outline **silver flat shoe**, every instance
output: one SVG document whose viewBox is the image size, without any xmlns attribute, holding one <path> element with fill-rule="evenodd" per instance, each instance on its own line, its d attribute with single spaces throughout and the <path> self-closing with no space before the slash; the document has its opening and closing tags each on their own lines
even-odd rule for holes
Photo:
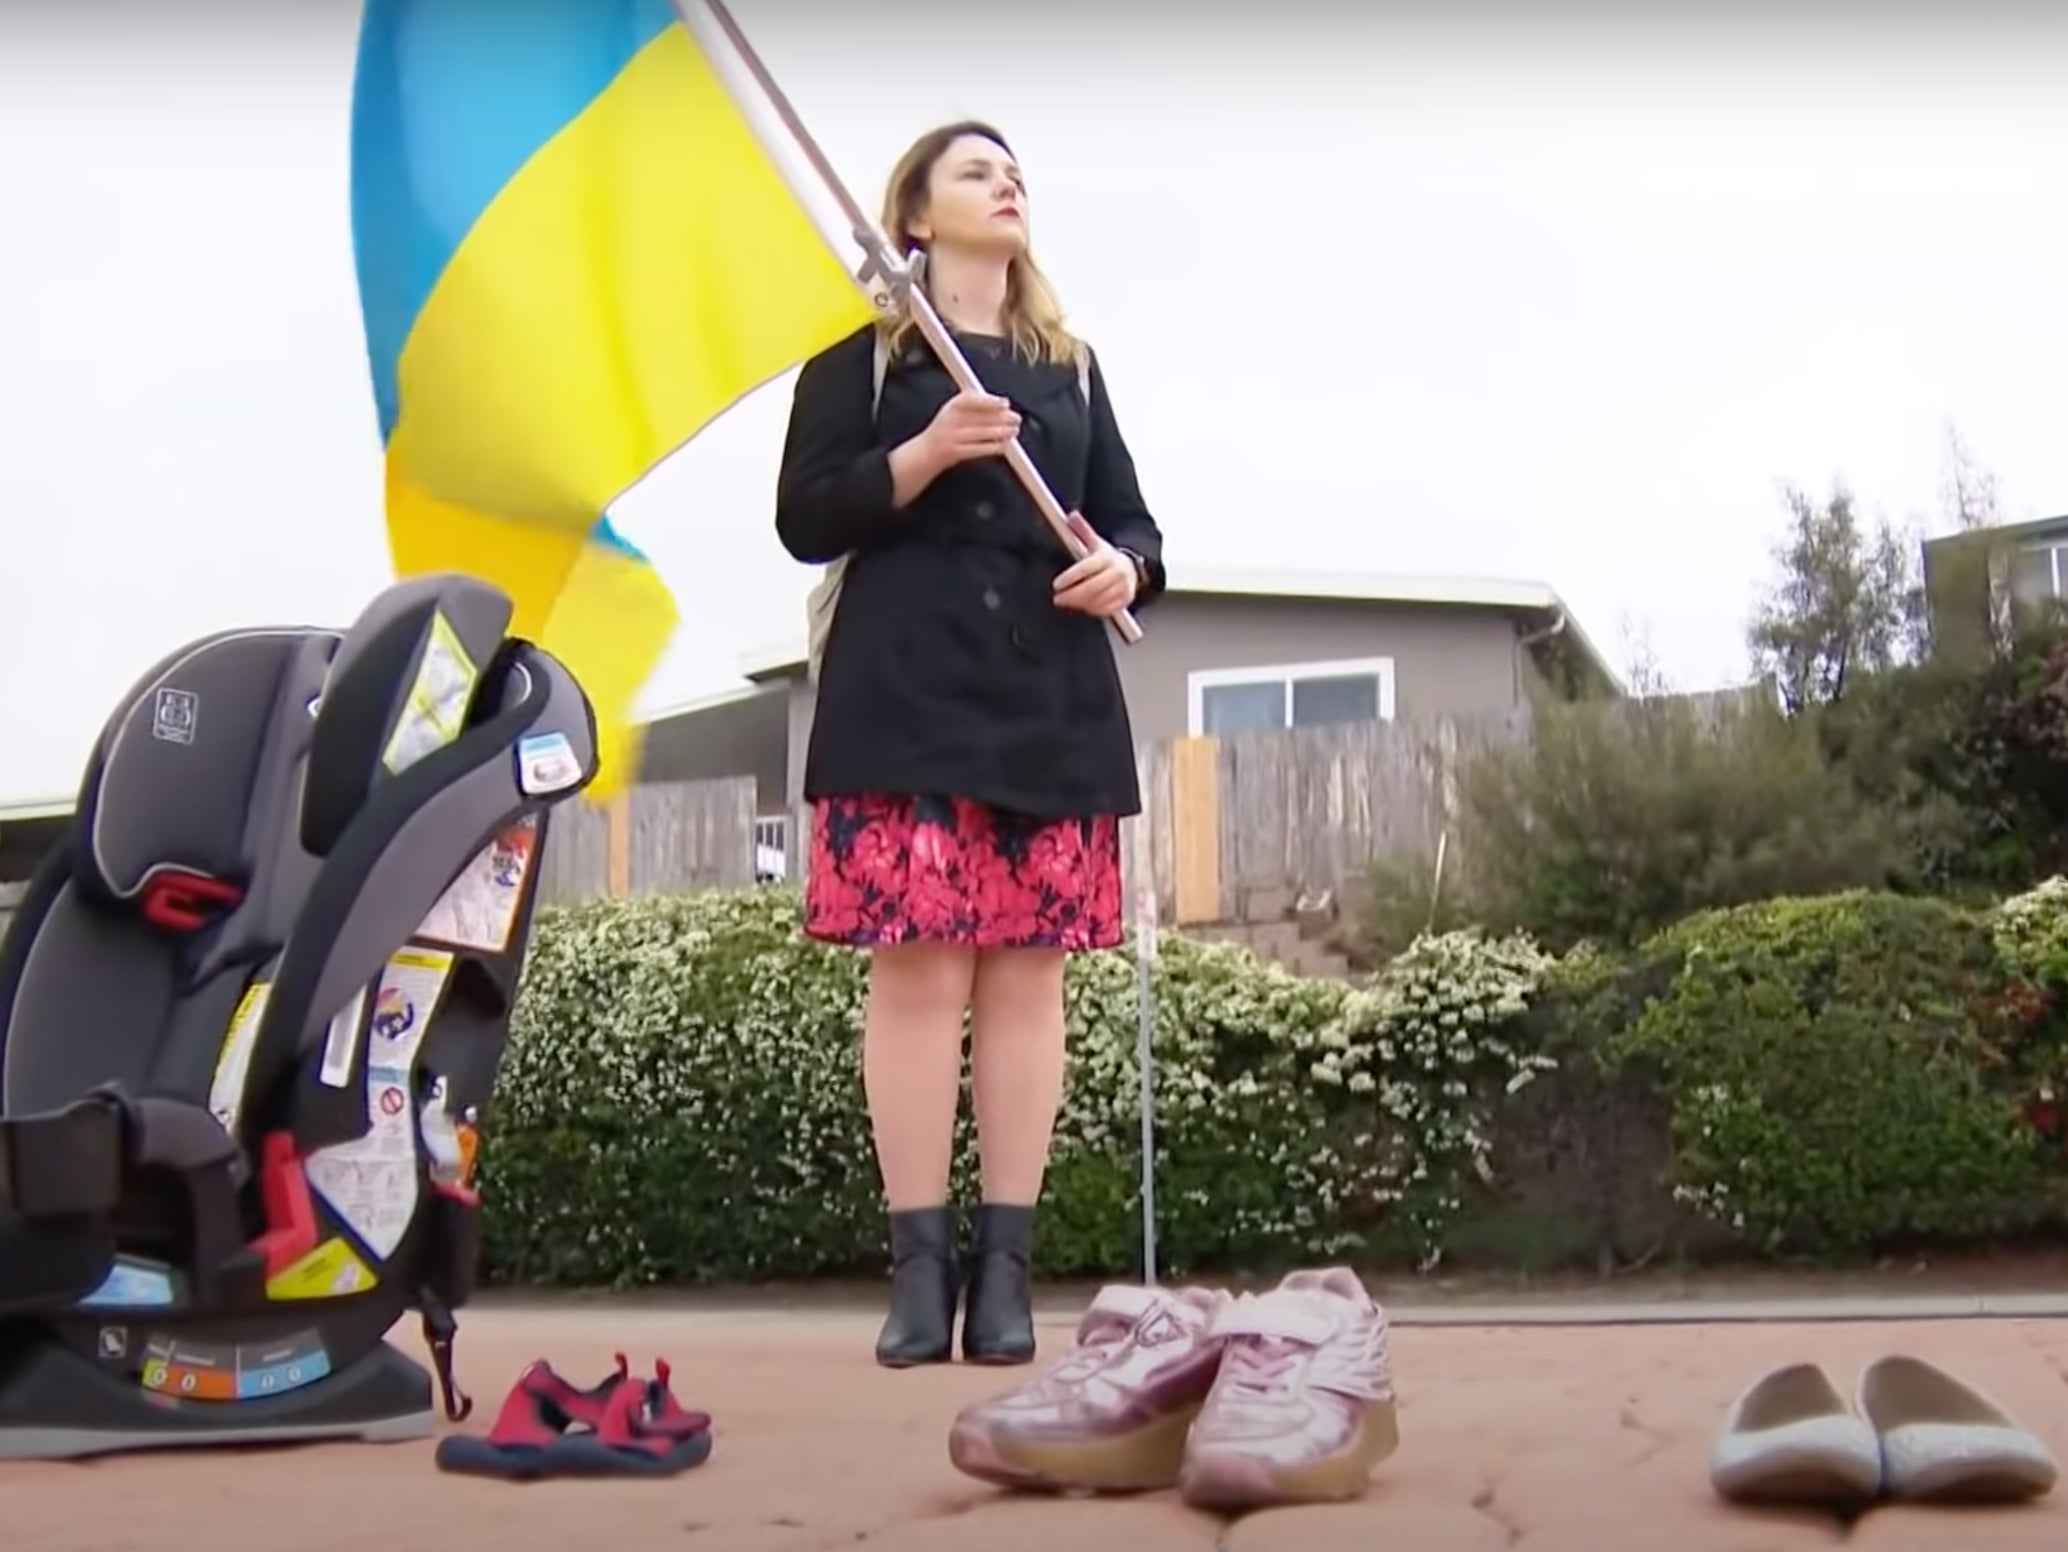
<svg viewBox="0 0 2068 1552">
<path fill-rule="evenodd" d="M 1920 1501 L 2014 1503 L 2048 1493 L 2058 1478 L 2058 1464 L 2049 1448 L 1989 1398 L 1920 1358 L 1890 1354 L 1864 1369 L 1858 1388 L 1859 1409 L 1878 1434 L 1886 1492 L 1892 1497 Z"/>
<path fill-rule="evenodd" d="M 1718 1495 L 1735 1503 L 1816 1506 L 1841 1511 L 1865 1506 L 1880 1493 L 1883 1472 L 1880 1446 L 1873 1428 L 1857 1413 L 1820 1367 L 1799 1363 L 1773 1371 L 1751 1384 L 1732 1402 L 1712 1448 L 1711 1478 Z"/>
</svg>

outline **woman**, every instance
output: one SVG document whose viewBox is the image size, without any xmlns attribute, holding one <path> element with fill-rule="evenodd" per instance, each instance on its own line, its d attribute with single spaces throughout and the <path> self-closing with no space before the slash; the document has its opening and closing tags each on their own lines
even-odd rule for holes
<svg viewBox="0 0 2068 1552">
<path fill-rule="evenodd" d="M 960 1283 L 957 1240 L 947 1202 L 965 1013 L 969 1013 L 982 1185 L 962 1330 L 963 1357 L 975 1363 L 1027 1363 L 1035 1355 L 1028 1270 L 1033 1222 L 1064 1078 L 1063 968 L 1067 953 L 1112 946 L 1122 939 L 1118 818 L 1140 811 L 1132 737 L 1105 621 L 1155 596 L 1163 584 L 1160 531 L 1145 506 L 1097 364 L 1071 335 L 1029 249 L 1026 186 L 1004 138 L 983 124 L 956 123 L 922 136 L 897 164 L 887 191 L 883 228 L 906 252 L 921 251 L 932 304 L 956 335 L 988 393 L 961 394 L 908 318 L 869 327 L 811 359 L 799 373 L 779 483 L 777 526 L 786 549 L 804 563 L 849 559 L 819 672 L 804 791 L 814 808 L 805 918 L 811 937 L 871 950 L 862 1069 L 891 1228 L 891 1309 L 876 1346 L 878 1361 L 894 1368 L 949 1359 Z M 1072 563 L 1001 456 L 1017 435 L 1091 549 Z"/>
</svg>

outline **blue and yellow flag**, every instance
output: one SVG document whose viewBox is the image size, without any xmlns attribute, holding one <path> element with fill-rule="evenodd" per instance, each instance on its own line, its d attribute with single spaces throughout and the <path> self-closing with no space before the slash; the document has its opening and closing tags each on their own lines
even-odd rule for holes
<svg viewBox="0 0 2068 1552">
<path fill-rule="evenodd" d="M 599 797 L 628 783 L 637 754 L 631 708 L 679 620 L 669 588 L 608 520 L 611 503 L 738 399 L 865 322 L 871 308 L 783 177 L 709 56 L 664 0 L 366 0 L 352 124 L 352 213 L 361 302 L 386 463 L 386 516 L 396 572 L 465 571 L 501 586 L 516 600 L 515 630 L 560 657 L 590 694 L 603 739 Z"/>
</svg>

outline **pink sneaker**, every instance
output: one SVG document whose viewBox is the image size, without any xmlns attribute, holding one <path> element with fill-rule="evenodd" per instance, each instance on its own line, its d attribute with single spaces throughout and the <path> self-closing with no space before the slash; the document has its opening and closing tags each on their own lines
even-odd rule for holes
<svg viewBox="0 0 2068 1552">
<path fill-rule="evenodd" d="M 1074 1346 L 1050 1371 L 1020 1387 L 965 1409 L 955 1420 L 949 1439 L 949 1458 L 958 1469 L 981 1480 L 1016 1488 L 1142 1491 L 1172 1486 L 1178 1479 L 1188 1429 L 1211 1388 L 1219 1359 L 1207 1328 L 1227 1296 L 1198 1289 L 1176 1291 L 1115 1285 L 1102 1290 L 1080 1323 Z"/>
<path fill-rule="evenodd" d="M 1214 1386 L 1190 1432 L 1180 1483 L 1183 1499 L 1196 1507 L 1226 1510 L 1349 1499 L 1362 1495 L 1371 1469 L 1398 1447 L 1398 1427 L 1388 1354 L 1386 1318 L 1352 1271 L 1295 1272 L 1264 1296 L 1248 1295 L 1221 1308 L 1210 1331 L 1223 1352 Z"/>
</svg>

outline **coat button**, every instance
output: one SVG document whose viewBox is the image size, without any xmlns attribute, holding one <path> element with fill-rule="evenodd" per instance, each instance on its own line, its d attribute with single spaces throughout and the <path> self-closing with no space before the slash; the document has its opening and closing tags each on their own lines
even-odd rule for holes
<svg viewBox="0 0 2068 1552">
<path fill-rule="evenodd" d="M 977 519 L 988 521 L 995 515 L 995 510 L 992 504 L 986 500 L 979 500 L 973 507 L 973 514 Z"/>
<path fill-rule="evenodd" d="M 996 588 L 987 587 L 982 594 L 983 601 L 988 610 L 996 611 L 1001 607 L 1002 599 Z"/>
</svg>

